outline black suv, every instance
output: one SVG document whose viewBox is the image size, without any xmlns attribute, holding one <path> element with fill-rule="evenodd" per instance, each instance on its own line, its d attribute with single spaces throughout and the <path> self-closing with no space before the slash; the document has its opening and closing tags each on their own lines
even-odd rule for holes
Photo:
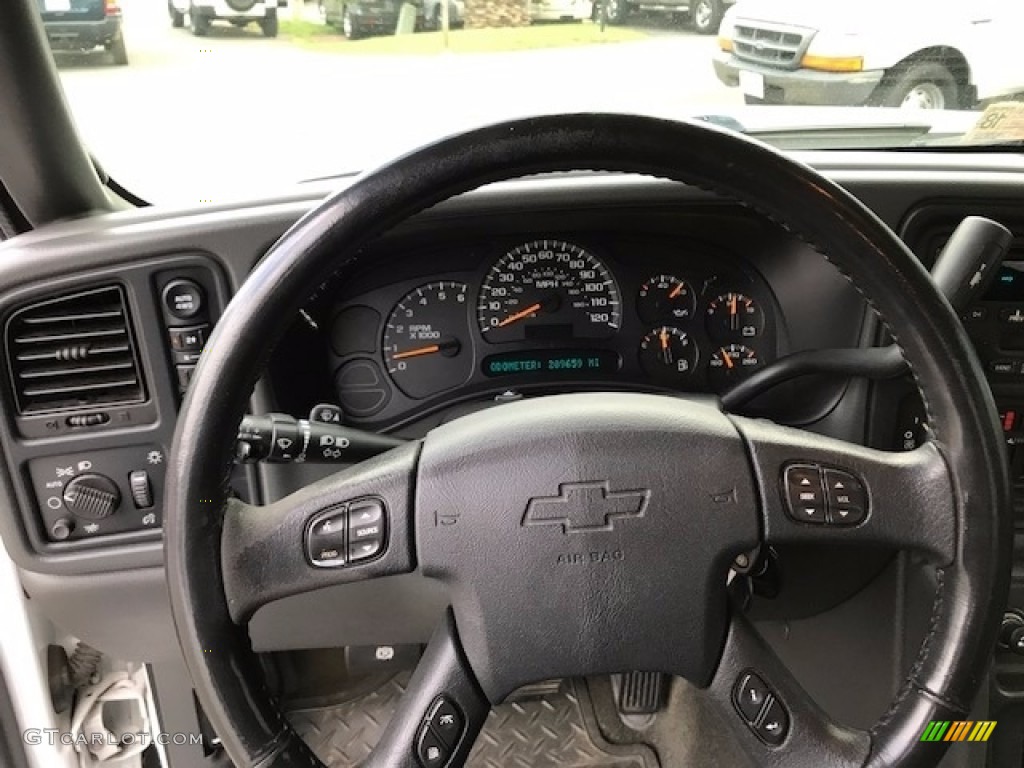
<svg viewBox="0 0 1024 768">
<path fill-rule="evenodd" d="M 37 0 L 49 43 L 52 50 L 67 51 L 90 51 L 101 46 L 111 53 L 114 65 L 128 65 L 128 58 L 122 28 L 122 12 L 117 0 Z"/>
</svg>

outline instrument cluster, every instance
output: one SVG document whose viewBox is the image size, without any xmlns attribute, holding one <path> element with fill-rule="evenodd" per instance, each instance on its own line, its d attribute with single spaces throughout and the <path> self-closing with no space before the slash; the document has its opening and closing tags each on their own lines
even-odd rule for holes
<svg viewBox="0 0 1024 768">
<path fill-rule="evenodd" d="M 513 397 L 531 390 L 636 389 L 720 393 L 776 357 L 779 351 L 775 304 L 770 290 L 754 269 L 731 255 L 691 244 L 638 241 L 630 246 L 593 245 L 581 238 L 536 238 L 471 248 L 449 260 L 450 269 L 372 288 L 339 302 L 333 315 L 331 365 L 340 402 L 352 422 L 386 426 L 454 402 L 486 397 Z"/>
</svg>

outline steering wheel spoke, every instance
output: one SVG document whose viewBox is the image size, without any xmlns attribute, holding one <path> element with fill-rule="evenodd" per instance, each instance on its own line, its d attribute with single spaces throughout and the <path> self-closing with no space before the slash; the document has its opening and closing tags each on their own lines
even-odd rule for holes
<svg viewBox="0 0 1024 768">
<path fill-rule="evenodd" d="M 870 738 L 866 732 L 842 726 L 834 722 L 799 684 L 773 650 L 742 614 L 735 614 L 731 620 L 721 661 L 706 694 L 714 701 L 728 726 L 734 731 L 736 743 L 760 766 L 787 765 L 799 760 L 800 764 L 839 767 L 863 765 L 870 750 Z"/>
<path fill-rule="evenodd" d="M 361 768 L 462 768 L 492 706 L 481 690 L 461 648 L 454 619 L 449 610 L 435 631 L 411 679 L 407 689 L 378 744 Z"/>
<path fill-rule="evenodd" d="M 414 566 L 411 532 L 412 488 L 420 447 L 419 443 L 410 443 L 317 482 L 268 505 L 258 507 L 231 498 L 224 512 L 221 547 L 221 559 L 227 605 L 236 624 L 246 622 L 260 606 L 279 599 L 333 585 L 410 572 Z"/>
<path fill-rule="evenodd" d="M 735 417 L 734 422 L 746 441 L 761 495 L 765 540 L 770 543 L 828 542 L 869 544 L 920 551 L 942 566 L 953 560 L 955 540 L 955 499 L 950 475 L 937 443 L 930 441 L 909 452 L 882 451 L 765 421 Z"/>
</svg>

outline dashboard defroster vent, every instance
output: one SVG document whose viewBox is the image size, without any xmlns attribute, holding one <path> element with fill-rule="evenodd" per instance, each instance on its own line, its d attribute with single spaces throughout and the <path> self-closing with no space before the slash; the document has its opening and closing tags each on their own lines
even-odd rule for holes
<svg viewBox="0 0 1024 768">
<path fill-rule="evenodd" d="M 24 415 L 100 406 L 137 403 L 145 400 L 145 389 L 132 332 L 124 291 L 120 286 L 110 285 L 38 302 L 17 311 L 8 319 L 5 335 L 7 360 L 19 412 Z"/>
</svg>

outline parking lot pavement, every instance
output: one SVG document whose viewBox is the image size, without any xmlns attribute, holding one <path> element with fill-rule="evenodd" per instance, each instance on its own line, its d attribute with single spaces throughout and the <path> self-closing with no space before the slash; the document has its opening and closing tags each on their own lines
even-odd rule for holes
<svg viewBox="0 0 1024 768">
<path fill-rule="evenodd" d="M 161 201 L 199 202 L 267 191 L 298 180 L 365 168 L 387 157 L 453 131 L 499 119 L 541 112 L 593 110 L 634 111 L 683 116 L 741 103 L 741 96 L 717 82 L 710 64 L 716 41 L 677 29 L 663 29 L 640 42 L 504 53 L 415 56 L 336 55 L 261 37 L 257 26 L 242 30 L 217 24 L 207 38 L 194 38 L 185 30 L 173 29 L 161 0 L 123 0 L 130 66 L 113 68 L 102 53 L 58 58 L 66 93 L 83 135 L 95 155 L 118 181 L 142 196 Z"/>
</svg>

